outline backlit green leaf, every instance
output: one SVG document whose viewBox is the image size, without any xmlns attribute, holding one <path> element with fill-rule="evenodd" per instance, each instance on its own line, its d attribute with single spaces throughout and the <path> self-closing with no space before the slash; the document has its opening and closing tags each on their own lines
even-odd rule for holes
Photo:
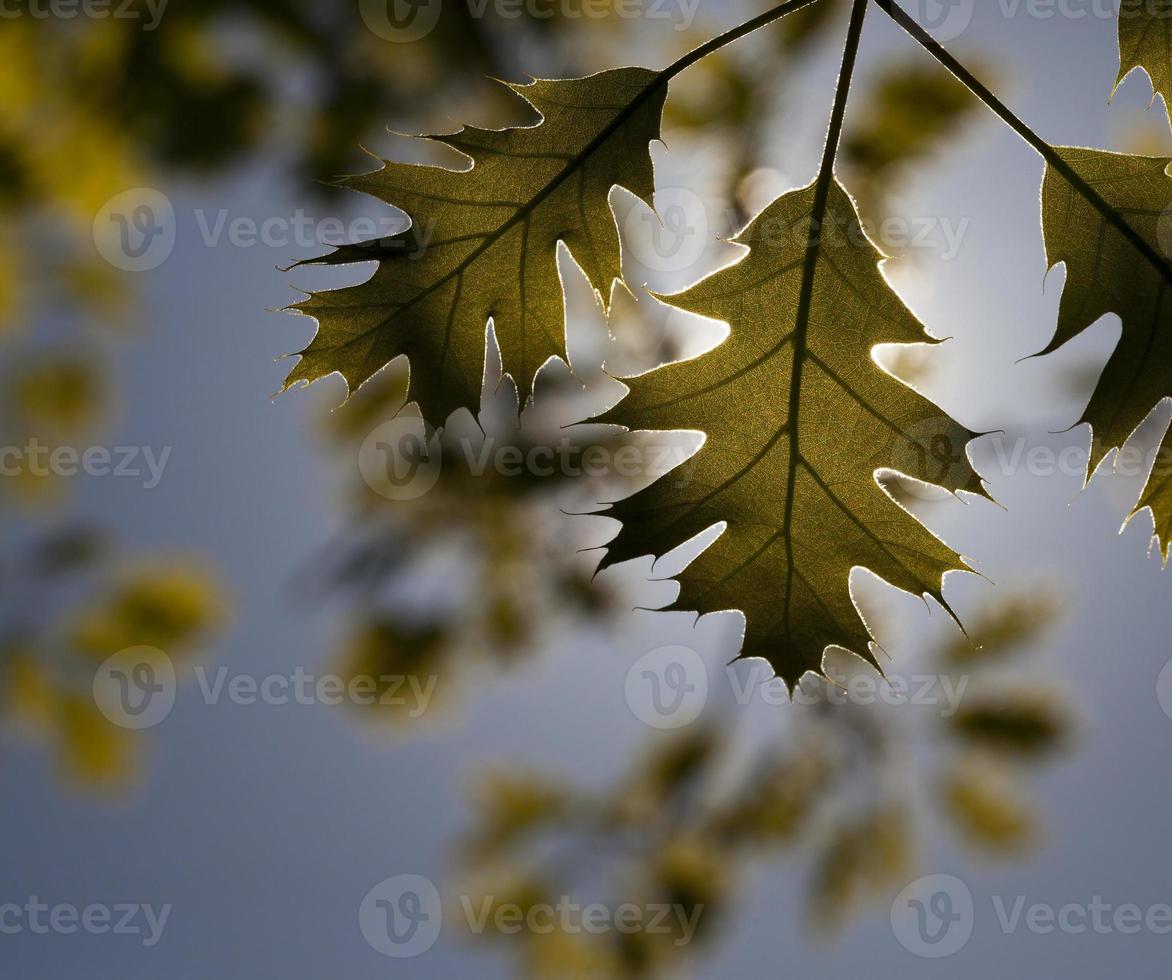
<svg viewBox="0 0 1172 980">
<path fill-rule="evenodd" d="M 1092 469 L 1110 448 L 1122 445 L 1160 399 L 1172 394 L 1172 270 L 1160 241 L 1168 243 L 1172 225 L 1172 177 L 1168 176 L 1169 158 L 1133 156 L 1083 148 L 1056 148 L 1079 182 L 1093 191 L 1124 222 L 1126 234 L 1070 180 L 1048 166 L 1042 188 L 1043 227 L 1048 265 L 1066 263 L 1067 275 L 1055 336 L 1045 351 L 1050 352 L 1083 331 L 1107 312 L 1117 313 L 1122 321 L 1122 337 L 1106 366 L 1084 414 L 1094 433 Z M 1152 507 L 1158 533 L 1167 548 L 1172 525 L 1172 478 L 1157 469 L 1138 505 Z"/>
<path fill-rule="evenodd" d="M 525 398 L 537 368 L 551 356 L 565 356 L 562 289 L 556 265 L 556 243 L 564 242 L 596 288 L 605 296 L 621 273 L 619 237 L 607 195 L 616 183 L 644 198 L 654 190 L 649 143 L 658 137 L 666 84 L 657 72 L 627 67 L 579 79 L 545 80 L 511 87 L 542 114 L 538 125 L 497 130 L 467 127 L 454 134 L 428 137 L 471 157 L 473 166 L 463 171 L 385 161 L 381 170 L 345 179 L 345 184 L 404 210 L 413 223 L 407 231 L 370 243 L 345 246 L 316 262 L 334 264 L 379 260 L 372 278 L 357 286 L 312 294 L 294 308 L 319 320 L 318 332 L 287 379 L 286 386 L 339 372 L 352 391 L 394 358 L 405 353 L 411 362 L 411 395 L 427 418 L 441 420 L 458 407 L 476 405 L 480 396 L 487 321 L 492 318 L 505 370 L 513 374 Z"/>
<path fill-rule="evenodd" d="M 824 647 L 837 643 L 870 659 L 869 635 L 848 592 L 851 567 L 863 565 L 902 589 L 939 598 L 942 574 L 958 565 L 958 557 L 891 500 L 876 483 L 875 470 L 891 465 L 913 473 L 947 444 L 951 464 L 930 474 L 953 488 L 979 489 L 979 482 L 962 453 L 968 433 L 879 367 L 871 356 L 875 344 L 926 342 L 923 327 L 885 282 L 880 270 L 881 254 L 862 232 L 854 204 L 840 184 L 829 182 L 819 246 L 807 249 L 817 197 L 816 183 L 777 199 L 734 240 L 751 249 L 741 261 L 668 300 L 679 307 L 731 324 L 731 335 L 712 352 L 698 359 L 668 366 L 631 381 L 631 392 L 605 419 L 645 430 L 703 430 L 708 440 L 692 462 L 687 484 L 668 478 L 617 504 L 609 514 L 624 522 L 606 557 L 606 563 L 666 552 L 721 521 L 729 526 L 680 576 L 678 607 L 703 612 L 740 608 L 747 619 L 742 655 L 765 657 L 791 688 L 806 671 L 820 672 Z"/>
<path fill-rule="evenodd" d="M 1172 92 L 1172 0 L 1122 0 L 1119 16 L 1120 69 L 1116 86 L 1136 68 L 1143 68 L 1151 80 L 1154 94 L 1162 95 L 1172 120 L 1172 108 L 1167 105 Z"/>
</svg>

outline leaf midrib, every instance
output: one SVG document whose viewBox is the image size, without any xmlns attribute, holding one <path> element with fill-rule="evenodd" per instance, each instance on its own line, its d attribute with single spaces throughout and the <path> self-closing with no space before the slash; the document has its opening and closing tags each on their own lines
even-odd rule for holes
<svg viewBox="0 0 1172 980">
<path fill-rule="evenodd" d="M 789 454 L 787 462 L 786 496 L 781 532 L 786 552 L 787 579 L 783 604 L 783 623 L 787 643 L 791 635 L 790 619 L 792 604 L 794 568 L 792 527 L 798 463 L 801 457 L 799 440 L 802 372 L 807 355 L 807 339 L 818 260 L 822 251 L 822 234 L 831 186 L 834 180 L 834 164 L 844 122 L 846 105 L 858 51 L 868 0 L 854 0 L 841 67 L 837 84 L 824 154 L 815 186 L 801 287 L 793 334 L 793 352 L 787 423 L 789 430 Z"/>
</svg>

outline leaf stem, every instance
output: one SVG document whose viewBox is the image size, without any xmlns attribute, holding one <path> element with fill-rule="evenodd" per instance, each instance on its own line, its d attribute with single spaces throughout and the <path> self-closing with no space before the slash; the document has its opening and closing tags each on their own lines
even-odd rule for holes
<svg viewBox="0 0 1172 980">
<path fill-rule="evenodd" d="M 859 48 L 868 0 L 854 0 L 821 166 L 816 179 L 793 338 L 793 350 L 787 419 L 789 434 L 789 449 L 787 489 L 781 534 L 786 547 L 788 579 L 784 612 L 787 634 L 788 630 L 794 568 L 791 533 L 797 468 L 800 457 L 798 416 L 800 411 L 802 370 L 807 354 L 806 347 L 818 259 L 822 245 L 822 232 L 830 189 L 834 178 L 834 165 L 841 137 L 848 98 Z"/>
<path fill-rule="evenodd" d="M 1039 136 L 907 13 L 892 0 L 873 0 L 879 7 L 1040 155 L 1056 171 L 1069 183 L 1167 279 L 1172 280 L 1172 266 L 1088 183 L 1066 162 L 1053 146 Z"/>
<path fill-rule="evenodd" d="M 833 173 L 835 160 L 844 122 L 846 106 L 860 43 L 863 24 L 867 4 L 862 0 L 855 0 L 852 11 L 844 53 L 828 130 L 827 140 L 819 173 L 814 206 L 816 213 L 819 207 L 819 196 L 824 207 Z"/>
</svg>

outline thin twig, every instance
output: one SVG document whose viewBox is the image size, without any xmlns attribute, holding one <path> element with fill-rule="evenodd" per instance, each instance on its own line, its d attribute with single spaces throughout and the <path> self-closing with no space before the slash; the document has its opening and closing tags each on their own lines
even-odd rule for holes
<svg viewBox="0 0 1172 980">
<path fill-rule="evenodd" d="M 873 0 L 877 5 L 1037 152 L 1065 179 L 1168 280 L 1172 281 L 1172 265 L 1162 256 L 1083 178 L 1066 162 L 1053 146 L 1041 138 L 907 13 L 892 0 Z"/>
<path fill-rule="evenodd" d="M 772 9 L 745 23 L 722 34 L 688 53 L 661 72 L 660 80 L 669 81 L 681 72 L 719 49 L 788 14 L 794 12 L 818 0 L 791 0 Z"/>
</svg>

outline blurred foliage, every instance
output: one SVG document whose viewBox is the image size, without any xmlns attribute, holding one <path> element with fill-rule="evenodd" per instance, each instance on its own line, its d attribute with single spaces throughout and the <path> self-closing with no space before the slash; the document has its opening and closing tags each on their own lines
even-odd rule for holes
<svg viewBox="0 0 1172 980">
<path fill-rule="evenodd" d="M 24 453 L 29 447 L 40 446 L 46 455 L 60 446 L 76 446 L 95 436 L 107 420 L 111 409 L 110 383 L 99 359 L 60 347 L 47 345 L 30 351 L 20 350 L 0 368 L 0 443 Z M 57 504 L 61 495 L 61 479 L 48 467 L 7 460 L 13 471 L 3 476 L 3 493 L 21 505 Z"/>
<path fill-rule="evenodd" d="M 86 605 L 76 616 L 68 638 L 77 650 L 91 657 L 104 659 L 125 648 L 136 645 L 154 646 L 166 650 L 178 649 L 205 633 L 209 626 L 221 618 L 222 603 L 208 577 L 196 567 L 176 562 L 150 565 L 121 576 L 94 603 Z"/>
<path fill-rule="evenodd" d="M 849 6 L 844 0 L 823 0 L 784 18 L 763 35 L 761 44 L 722 49 L 696 66 L 673 93 L 665 108 L 665 127 L 720 140 L 728 160 L 730 194 L 743 224 L 756 212 L 746 199 L 752 174 L 776 166 L 767 128 L 785 122 L 793 101 L 784 97 L 794 73 L 808 59 L 836 43 Z M 957 145 L 956 137 L 979 113 L 980 103 L 956 78 L 921 57 L 913 55 L 889 61 L 867 71 L 856 87 L 860 97 L 849 113 L 839 159 L 863 218 L 874 223 L 899 214 L 896 198 L 917 167 L 929 166 Z M 980 58 L 966 60 L 982 68 Z M 987 65 L 981 74 L 992 75 Z"/>
<path fill-rule="evenodd" d="M 0 592 L 4 599 L 0 621 L 0 721 L 7 736 L 20 731 L 52 746 L 66 775 L 79 786 L 106 791 L 121 790 L 143 776 L 140 761 L 148 734 L 121 728 L 101 713 L 91 693 L 96 670 L 106 658 L 130 646 L 149 645 L 162 649 L 179 665 L 192 656 L 224 618 L 224 603 L 216 578 L 190 559 L 119 560 L 110 543 L 86 526 L 72 526 L 32 540 L 0 562 Z"/>
<path fill-rule="evenodd" d="M 1051 604 L 1044 613 L 1025 595 L 986 608 L 966 636 L 958 631 L 938 644 L 926 663 L 963 693 L 960 710 L 951 716 L 939 706 L 841 700 L 848 675 L 806 679 L 774 735 L 747 746 L 731 716 L 702 717 L 690 726 L 650 737 L 641 762 L 608 789 L 586 791 L 567 778 L 545 778 L 509 765 L 480 778 L 474 798 L 475 820 L 460 852 L 464 875 L 499 902 L 510 901 L 523 881 L 527 901 L 556 904 L 560 896 L 608 904 L 668 902 L 699 913 L 697 934 L 685 945 L 650 930 L 567 936 L 557 946 L 562 976 L 585 975 L 591 964 L 604 963 L 608 977 L 655 977 L 679 968 L 717 938 L 735 909 L 748 872 L 779 852 L 793 852 L 806 866 L 806 905 L 814 930 L 836 932 L 869 901 L 887 902 L 914 874 L 926 822 L 941 814 L 963 842 L 983 856 L 1016 857 L 1042 841 L 1040 821 L 1024 794 L 1023 783 L 1038 761 L 1070 741 L 1075 722 L 1072 706 L 1050 685 L 1046 699 L 1033 691 L 1028 655 L 1058 614 Z M 542 978 L 546 938 L 526 931 L 514 936 L 481 935 L 476 941 L 511 941 L 520 976 Z M 1033 724 L 1022 724 L 1014 695 L 1031 699 Z M 989 700 L 988 690 L 1008 692 L 1008 700 Z M 980 655 L 957 657 L 962 646 Z M 986 727 L 963 720 L 981 716 Z"/>
<path fill-rule="evenodd" d="M 914 58 L 894 61 L 882 66 L 862 89 L 864 99 L 854 112 L 852 126 L 846 131 L 839 156 L 863 217 L 878 222 L 893 214 L 893 193 L 897 193 L 914 167 L 930 164 L 955 143 L 958 132 L 981 110 L 981 103 L 961 82 L 935 64 Z"/>
<path fill-rule="evenodd" d="M 1001 852 L 1024 850 L 1034 843 L 1038 832 L 1034 815 L 1022 798 L 1022 790 L 1003 769 L 977 756 L 960 760 L 952 770 L 943 774 L 939 790 L 942 803 L 951 819 L 967 839 L 980 849 Z"/>
<path fill-rule="evenodd" d="M 844 0 L 822 0 L 782 19 L 757 39 L 758 43 L 722 49 L 704 59 L 674 86 L 664 112 L 665 129 L 681 131 L 706 140 L 719 140 L 726 158 L 729 198 L 741 223 L 751 218 L 753 209 L 747 206 L 740 186 L 758 169 L 774 166 L 768 139 L 768 127 L 785 121 L 794 100 L 785 97 L 795 72 L 806 59 L 838 43 L 840 32 L 834 30 L 836 23 L 844 24 L 849 4 Z"/>
<path fill-rule="evenodd" d="M 537 447 L 574 446 L 609 448 L 612 437 L 598 435 L 596 427 L 549 428 L 547 401 L 580 384 L 538 380 L 538 400 L 521 413 L 512 386 L 500 386 L 496 405 L 486 404 L 476 421 L 467 413 L 455 414 L 442 434 L 428 434 L 439 473 L 434 487 L 414 500 L 389 500 L 353 471 L 353 462 L 378 426 L 396 419 L 419 418 L 404 410 L 405 366 L 401 360 L 379 373 L 325 419 L 322 432 L 328 448 L 351 469 L 343 485 L 351 517 L 350 527 L 307 570 L 297 588 L 308 596 L 335 595 L 348 604 L 346 635 L 340 647 L 344 674 L 352 678 L 383 675 L 442 676 L 444 689 L 459 686 L 462 674 L 472 669 L 509 667 L 561 630 L 606 614 L 617 600 L 593 575 L 595 559 L 581 552 L 563 508 L 580 511 L 596 507 L 606 484 L 553 467 L 543 477 L 525 466 L 517 476 L 504 475 L 498 466 L 479 464 L 486 452 L 527 454 Z M 369 712 L 395 714 L 378 706 Z"/>
</svg>

